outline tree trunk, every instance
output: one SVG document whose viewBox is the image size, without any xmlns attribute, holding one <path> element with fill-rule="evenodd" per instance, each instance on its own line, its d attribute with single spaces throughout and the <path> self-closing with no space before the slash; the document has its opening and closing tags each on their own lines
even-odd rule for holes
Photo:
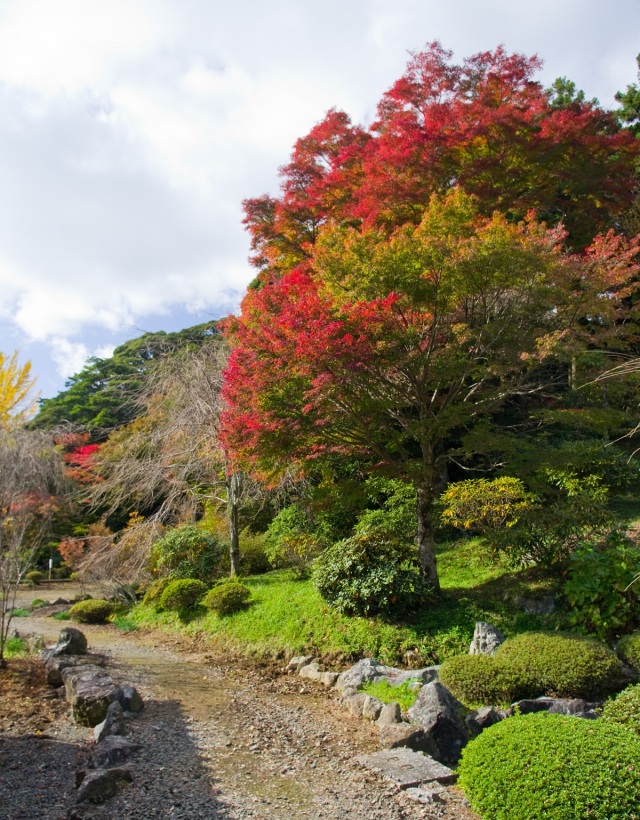
<svg viewBox="0 0 640 820">
<path fill-rule="evenodd" d="M 227 477 L 228 508 L 230 543 L 230 573 L 231 577 L 239 576 L 240 564 L 239 527 L 238 514 L 239 502 L 242 489 L 242 473 L 234 473 Z"/>
<path fill-rule="evenodd" d="M 418 549 L 418 559 L 421 573 L 433 588 L 436 593 L 440 593 L 440 586 L 436 564 L 434 525 L 433 517 L 434 495 L 432 483 L 427 483 L 417 489 Z"/>
</svg>

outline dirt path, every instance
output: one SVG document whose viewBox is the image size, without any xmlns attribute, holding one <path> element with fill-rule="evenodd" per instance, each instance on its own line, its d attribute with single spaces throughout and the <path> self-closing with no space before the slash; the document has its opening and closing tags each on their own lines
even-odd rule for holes
<svg viewBox="0 0 640 820">
<path fill-rule="evenodd" d="M 376 819 L 411 818 L 474 818 L 456 791 L 451 789 L 444 804 L 423 806 L 355 763 L 356 755 L 379 749 L 376 728 L 350 716 L 338 704 L 334 695 L 266 664 L 263 668 L 240 660 L 193 650 L 166 633 L 123 633 L 109 626 L 84 628 L 92 651 L 108 654 L 114 678 L 134 684 L 144 696 L 148 706 L 140 717 L 130 722 L 133 738 L 143 746 L 132 762 L 134 782 L 104 808 L 89 816 L 108 818 L 279 818 Z M 27 618 L 14 620 L 20 633 L 38 633 L 53 642 L 63 624 L 49 619 Z M 0 817 L 56 819 L 66 816 L 54 802 L 45 813 L 40 805 L 36 814 L 4 814 L 0 803 Z"/>
</svg>

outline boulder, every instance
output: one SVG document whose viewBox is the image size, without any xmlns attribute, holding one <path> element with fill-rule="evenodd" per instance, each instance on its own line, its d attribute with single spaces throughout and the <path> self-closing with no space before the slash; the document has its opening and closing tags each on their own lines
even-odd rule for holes
<svg viewBox="0 0 640 820">
<path fill-rule="evenodd" d="M 94 748 L 89 758 L 88 767 L 94 769 L 103 769 L 122 764 L 128 760 L 133 754 L 141 748 L 140 745 L 129 739 L 118 735 L 111 735 L 100 741 Z"/>
<path fill-rule="evenodd" d="M 327 671 L 321 674 L 320 681 L 326 688 L 331 688 L 335 685 L 340 673 L 336 672 Z"/>
<path fill-rule="evenodd" d="M 339 675 L 335 686 L 341 691 L 348 688 L 359 688 L 365 683 L 375 681 L 385 681 L 392 686 L 399 686 L 409 680 L 415 680 L 424 684 L 437 679 L 439 666 L 433 666 L 416 670 L 406 670 L 385 666 L 375 659 L 371 658 L 364 658 L 349 669 Z"/>
<path fill-rule="evenodd" d="M 445 785 L 455 782 L 457 776 L 452 770 L 431 758 L 425 755 L 406 748 L 395 748 L 357 757 L 355 761 L 369 769 L 374 770 L 393 783 L 403 789 L 419 786 L 423 784 L 436 782 Z"/>
<path fill-rule="evenodd" d="M 302 666 L 298 672 L 298 676 L 311 680 L 320 681 L 324 673 L 319 662 L 312 662 Z"/>
<path fill-rule="evenodd" d="M 82 667 L 68 667 L 62 670 L 62 676 L 65 688 L 65 698 L 72 708 L 72 714 L 75 721 L 80 725 L 93 727 L 105 720 L 109 704 L 118 699 L 118 688 L 110 677 L 100 668 L 96 666 L 86 666 Z"/>
<path fill-rule="evenodd" d="M 422 804 L 430 805 L 444 802 L 444 796 L 446 793 L 446 788 L 436 782 L 430 784 L 428 788 L 422 787 L 412 787 L 405 790 L 405 795 L 411 799 Z"/>
<path fill-rule="evenodd" d="M 398 724 L 402 722 L 402 715 L 399 703 L 393 702 L 391 703 L 384 704 L 377 719 L 377 723 L 381 726 Z"/>
<path fill-rule="evenodd" d="M 516 714 L 526 714 L 538 712 L 547 712 L 553 714 L 569 715 L 589 719 L 594 719 L 598 717 L 597 709 L 603 704 L 596 702 L 590 702 L 580 699 L 564 699 L 548 697 L 541 697 L 536 699 L 524 699 L 512 704 L 505 714 L 509 716 Z"/>
<path fill-rule="evenodd" d="M 290 674 L 299 672 L 302 667 L 310 663 L 314 660 L 314 656 L 297 656 L 292 658 L 287 665 L 285 671 Z"/>
<path fill-rule="evenodd" d="M 384 705 L 382 701 L 367 694 L 362 704 L 362 717 L 367 720 L 376 721 L 380 714 Z"/>
<path fill-rule="evenodd" d="M 115 796 L 118 792 L 121 784 L 132 782 L 132 776 L 130 770 L 125 768 L 99 769 L 86 775 L 79 786 L 76 803 L 87 802 L 95 804 L 101 804 Z"/>
<path fill-rule="evenodd" d="M 124 684 L 117 687 L 116 696 L 125 713 L 139 714 L 144 708 L 144 702 L 138 691 L 132 685 Z"/>
<path fill-rule="evenodd" d="M 354 717 L 362 717 L 365 700 L 369 697 L 365 692 L 357 692 L 346 697 L 343 697 L 342 702 Z"/>
<path fill-rule="evenodd" d="M 474 633 L 469 652 L 471 654 L 482 654 L 493 655 L 495 651 L 506 639 L 504 634 L 497 628 L 485 622 L 477 622 Z"/>
<path fill-rule="evenodd" d="M 119 701 L 117 700 L 109 704 L 105 720 L 94 728 L 94 738 L 98 743 L 108 736 L 125 734 L 125 721 L 124 712 Z"/>
<path fill-rule="evenodd" d="M 401 723 L 393 725 L 384 725 L 380 727 L 380 742 L 383 747 L 387 749 L 402 748 L 407 748 L 417 751 L 424 752 L 430 755 L 437 753 L 437 749 L 433 741 L 428 737 L 423 729 L 412 724 L 406 723 Z"/>
<path fill-rule="evenodd" d="M 105 662 L 105 657 L 98 655 L 90 654 L 75 656 L 65 654 L 51 657 L 46 661 L 45 666 L 47 684 L 56 687 L 63 685 L 62 670 L 68 667 L 93 666 L 103 666 Z"/>
<path fill-rule="evenodd" d="M 422 687 L 416 701 L 408 712 L 411 721 L 425 730 L 428 737 L 434 741 L 436 749 L 433 756 L 442 763 L 456 763 L 460 756 L 461 750 L 468 740 L 470 735 L 469 730 L 463 720 L 464 707 L 440 682 L 436 681 Z"/>
<path fill-rule="evenodd" d="M 508 716 L 505 710 L 499 710 L 492 706 L 486 706 L 470 713 L 465 718 L 465 723 L 471 735 L 476 736 L 482 731 L 492 725 L 493 725 Z"/>
<path fill-rule="evenodd" d="M 528 598 L 517 596 L 514 600 L 515 604 L 519 607 L 526 613 L 532 615 L 539 615 L 550 614 L 554 612 L 556 607 L 555 600 L 552 596 L 543 596 L 536 598 Z"/>
<path fill-rule="evenodd" d="M 51 649 L 42 651 L 42 658 L 46 659 L 63 655 L 83 655 L 87 654 L 87 640 L 84 634 L 78 629 L 71 627 L 65 627 L 61 631 L 56 645 Z"/>
</svg>

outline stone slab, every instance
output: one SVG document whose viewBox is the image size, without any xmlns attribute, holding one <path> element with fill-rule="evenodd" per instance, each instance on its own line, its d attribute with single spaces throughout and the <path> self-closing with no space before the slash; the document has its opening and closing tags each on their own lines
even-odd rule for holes
<svg viewBox="0 0 640 820">
<path fill-rule="evenodd" d="M 436 782 L 445 785 L 455 782 L 457 776 L 455 772 L 427 755 L 404 748 L 395 748 L 357 757 L 356 761 L 367 768 L 375 771 L 402 789 L 416 787 L 422 784 Z"/>
</svg>

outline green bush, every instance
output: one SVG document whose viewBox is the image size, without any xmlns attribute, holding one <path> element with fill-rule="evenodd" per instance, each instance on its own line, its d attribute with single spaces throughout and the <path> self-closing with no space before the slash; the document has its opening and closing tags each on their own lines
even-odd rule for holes
<svg viewBox="0 0 640 820">
<path fill-rule="evenodd" d="M 48 604 L 46 600 L 38 598 L 34 598 L 31 603 L 31 609 L 35 609 L 40 608 Z"/>
<path fill-rule="evenodd" d="M 245 528 L 240 534 L 240 573 L 244 576 L 264 574 L 272 569 L 271 564 L 266 553 L 266 533 L 253 533 L 249 528 Z"/>
<path fill-rule="evenodd" d="M 300 577 L 306 576 L 310 569 L 313 561 L 327 545 L 326 541 L 314 529 L 312 521 L 306 511 L 298 504 L 294 504 L 281 510 L 275 517 L 267 530 L 265 542 L 265 552 L 272 568 L 290 568 Z"/>
<path fill-rule="evenodd" d="M 523 698 L 533 698 L 546 695 L 568 698 L 600 699 L 620 689 L 623 684 L 621 662 L 608 647 L 592 639 L 579 636 L 537 632 L 519 635 L 504 642 L 496 651 L 495 656 L 473 655 L 459 656 L 445 660 L 440 671 L 440 679 L 460 701 L 470 708 L 476 708 L 481 705 L 504 705 Z"/>
<path fill-rule="evenodd" d="M 163 591 L 160 598 L 160 605 L 163 610 L 177 612 L 181 618 L 191 615 L 207 590 L 207 586 L 202 581 L 195 579 L 178 579 L 170 582 Z"/>
<path fill-rule="evenodd" d="M 151 569 L 174 579 L 196 579 L 208 583 L 219 574 L 219 567 L 226 551 L 217 536 L 194 525 L 188 524 L 168 531 L 153 547 L 149 564 Z"/>
<path fill-rule="evenodd" d="M 605 697 L 619 690 L 623 684 L 621 663 L 614 653 L 605 645 L 593 639 L 575 635 L 556 633 L 533 632 L 523 634 L 507 640 L 497 649 L 494 657 L 501 662 L 508 662 L 514 667 L 526 670 L 533 676 L 539 689 L 537 695 L 552 695 L 565 698 L 580 698 L 595 700 Z"/>
<path fill-rule="evenodd" d="M 619 724 L 627 727 L 633 730 L 636 734 L 640 735 L 640 684 L 627 687 L 614 698 L 607 701 L 604 706 L 602 712 L 602 720 L 608 723 Z"/>
<path fill-rule="evenodd" d="M 640 672 L 640 630 L 629 635 L 625 635 L 617 644 L 617 653 L 622 660 L 630 666 Z"/>
<path fill-rule="evenodd" d="M 26 640 L 19 636 L 10 636 L 12 637 L 7 637 L 4 646 L 4 653 L 5 657 L 20 657 L 29 654 L 29 647 Z"/>
<path fill-rule="evenodd" d="M 574 624 L 585 628 L 603 638 L 610 638 L 637 627 L 640 622 L 640 583 L 631 584 L 640 571 L 640 548 L 623 533 L 613 531 L 602 544 L 585 544 L 570 556 L 570 563 L 567 580 L 563 591 L 572 609 L 572 620 Z"/>
<path fill-rule="evenodd" d="M 528 697 L 535 697 L 541 694 L 533 678 L 526 668 L 486 655 L 471 655 L 467 654 L 446 659 L 440 668 L 439 677 L 441 681 L 457 699 L 470 709 L 474 709 L 484 705 L 507 706 L 517 700 Z"/>
<path fill-rule="evenodd" d="M 209 591 L 206 595 L 203 602 L 206 607 L 220 616 L 226 616 L 240 611 L 248 607 L 251 596 L 251 590 L 245 585 L 241 583 L 233 581 L 219 584 Z"/>
<path fill-rule="evenodd" d="M 104 623 L 114 614 L 114 607 L 111 602 L 101 599 L 91 599 L 76 603 L 70 608 L 69 613 L 70 618 L 81 623 L 92 624 L 97 624 Z"/>
<path fill-rule="evenodd" d="M 429 599 L 431 591 L 419 572 L 417 556 L 385 534 L 372 529 L 338 542 L 324 551 L 314 563 L 313 583 L 327 603 L 342 614 L 370 616 L 378 614 L 398 614 L 417 609 Z"/>
<path fill-rule="evenodd" d="M 571 717 L 538 713 L 510 718 L 485 730 L 465 747 L 459 767 L 459 784 L 476 812 L 488 820 L 586 820 L 637 820 L 640 801 L 640 742 L 624 728 L 599 721 L 585 721 Z"/>
<path fill-rule="evenodd" d="M 45 579 L 45 575 L 42 571 L 34 570 L 33 571 L 27 572 L 25 576 L 25 580 L 35 585 L 37 585 Z"/>
<path fill-rule="evenodd" d="M 142 600 L 143 604 L 159 609 L 161 596 L 168 585 L 173 580 L 169 577 L 164 577 L 152 581 L 147 587 Z"/>
</svg>

